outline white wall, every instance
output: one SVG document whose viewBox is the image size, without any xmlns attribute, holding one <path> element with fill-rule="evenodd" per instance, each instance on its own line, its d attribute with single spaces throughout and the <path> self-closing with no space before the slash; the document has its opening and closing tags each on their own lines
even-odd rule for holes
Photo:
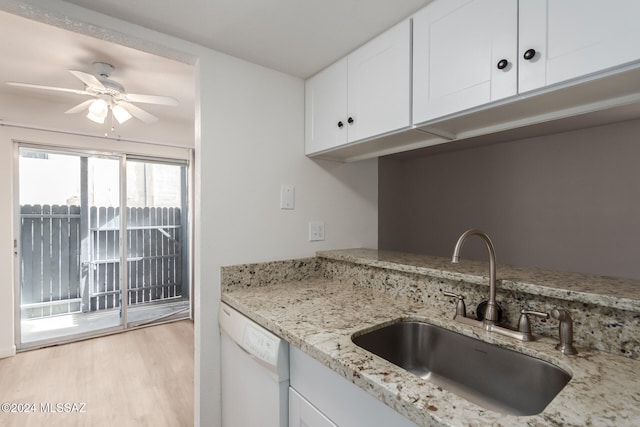
<svg viewBox="0 0 640 427">
<path fill-rule="evenodd" d="M 377 245 L 377 221 L 374 213 L 377 209 L 377 160 L 348 164 L 310 160 L 304 156 L 304 84 L 302 80 L 237 60 L 229 59 L 224 67 L 220 67 L 201 84 L 215 92 L 216 99 L 225 101 L 213 104 L 211 111 L 202 112 L 215 131 L 214 138 L 202 142 L 200 149 L 202 208 L 202 226 L 211 224 L 218 230 L 206 244 L 214 250 L 215 260 L 222 265 L 314 255 L 316 250 L 339 247 L 370 246 Z M 308 223 L 311 219 L 326 221 L 326 242 L 308 243 Z M 281 184 L 295 185 L 295 210 L 279 209 Z M 209 200 L 204 197 L 208 195 L 214 196 Z"/>
<path fill-rule="evenodd" d="M 219 335 L 217 316 L 220 291 L 220 266 L 231 264 L 311 256 L 320 249 L 377 245 L 377 161 L 373 160 L 354 164 L 341 164 L 309 160 L 303 154 L 303 82 L 299 79 L 260 67 L 168 36 L 150 31 L 55 0 L 27 1 L 49 11 L 46 18 L 55 15 L 74 21 L 88 23 L 125 35 L 122 39 L 140 47 L 151 42 L 198 57 L 198 102 L 196 106 L 196 190 L 194 255 L 195 267 L 195 370 L 196 426 L 218 426 L 220 413 L 219 376 Z M 280 183 L 296 186 L 296 210 L 283 212 L 279 208 Z M 312 243 L 307 241 L 307 224 L 310 219 L 326 221 L 326 242 Z M 1 0 L 0 7 L 19 14 L 21 2 Z M 5 325 L 11 317 L 5 304 L 0 307 L 0 325 Z M 0 179 L 0 197 L 8 198 L 6 180 Z M 8 237 L 7 222 L 0 223 L 0 240 Z M 10 265 L 8 252 L 0 255 L 0 268 Z M 6 141 L 3 137 L 0 161 L 5 163 Z M 1 207 L 0 220 L 5 220 L 9 208 Z M 0 329 L 0 339 L 8 340 L 7 332 Z M 4 178 L 7 165 L 1 164 L 0 171 Z"/>
<path fill-rule="evenodd" d="M 6 133 L 0 126 L 0 199 L 4 201 L 0 205 L 0 273 L 0 292 L 3 296 L 0 300 L 0 358 L 15 355 L 14 334 L 14 299 L 13 286 L 14 282 L 13 269 L 13 218 L 10 200 L 12 200 L 12 154 L 11 143 L 7 143 Z"/>
<path fill-rule="evenodd" d="M 202 102 L 203 129 L 211 130 L 209 138 L 203 138 L 196 151 L 197 159 L 199 206 L 196 221 L 196 272 L 198 276 L 196 284 L 196 341 L 199 345 L 200 369 L 196 382 L 203 406 L 213 390 L 208 388 L 219 383 L 218 365 L 219 335 L 217 324 L 218 303 L 220 296 L 220 266 L 241 263 L 311 256 L 319 249 L 347 247 L 377 247 L 377 160 L 354 164 L 318 163 L 303 156 L 303 81 L 226 57 L 224 62 L 201 63 L 200 70 L 209 69 L 212 73 L 200 78 L 201 92 L 211 94 L 218 102 Z M 307 224 L 310 219 L 326 221 L 326 241 L 319 244 L 307 242 Z M 279 210 L 280 184 L 293 184 L 296 189 L 296 209 L 292 211 Z M 217 406 L 201 407 L 201 425 L 213 425 L 210 420 L 217 419 Z"/>
</svg>

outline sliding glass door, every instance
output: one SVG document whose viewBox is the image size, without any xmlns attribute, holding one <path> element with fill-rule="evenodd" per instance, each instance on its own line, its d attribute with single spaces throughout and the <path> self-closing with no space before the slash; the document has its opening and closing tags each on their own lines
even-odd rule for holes
<svg viewBox="0 0 640 427">
<path fill-rule="evenodd" d="M 189 281 L 187 164 L 147 159 L 129 158 L 125 155 L 105 155 L 47 149 L 33 146 L 20 146 L 18 159 L 19 231 L 18 348 L 28 348 L 100 334 L 156 321 L 189 317 Z"/>
</svg>

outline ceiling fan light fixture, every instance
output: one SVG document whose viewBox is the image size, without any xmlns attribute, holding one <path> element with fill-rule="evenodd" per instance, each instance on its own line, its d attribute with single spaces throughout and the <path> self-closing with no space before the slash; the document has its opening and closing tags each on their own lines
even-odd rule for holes
<svg viewBox="0 0 640 427">
<path fill-rule="evenodd" d="M 102 99 L 96 99 L 89 107 L 89 111 L 86 117 L 99 124 L 103 124 L 108 114 L 109 107 L 106 101 Z"/>
<path fill-rule="evenodd" d="M 96 71 L 96 75 L 77 70 L 69 70 L 70 73 L 84 84 L 84 90 L 15 82 L 5 82 L 13 86 L 73 93 L 93 97 L 63 112 L 67 114 L 74 114 L 83 112 L 88 108 L 87 118 L 98 124 L 104 124 L 111 110 L 111 124 L 114 118 L 121 124 L 134 117 L 146 124 L 155 123 L 160 119 L 133 103 L 141 103 L 171 106 L 179 106 L 178 100 L 170 96 L 126 93 L 123 85 L 116 81 L 109 78 L 114 69 L 113 65 L 101 62 L 95 62 L 94 67 Z"/>
<path fill-rule="evenodd" d="M 114 105 L 112 108 L 112 113 L 116 120 L 121 124 L 127 121 L 132 118 L 132 116 L 125 108 L 120 105 Z"/>
</svg>

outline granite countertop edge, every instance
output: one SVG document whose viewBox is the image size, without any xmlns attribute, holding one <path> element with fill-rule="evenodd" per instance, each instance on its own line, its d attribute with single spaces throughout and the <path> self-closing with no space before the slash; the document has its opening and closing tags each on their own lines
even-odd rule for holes
<svg viewBox="0 0 640 427">
<path fill-rule="evenodd" d="M 453 321 L 449 313 L 439 312 L 421 304 L 398 300 L 381 292 L 322 278 L 311 278 L 306 281 L 279 283 L 257 288 L 240 288 L 224 292 L 221 300 L 226 303 L 382 401 L 402 415 L 422 426 L 440 425 L 451 426 L 491 425 L 498 426 L 533 426 L 602 425 L 631 426 L 640 425 L 640 390 L 640 362 L 598 351 L 581 349 L 579 356 L 565 357 L 555 350 L 555 341 L 548 338 L 542 338 L 535 342 L 522 343 L 469 327 Z M 424 321 L 548 361 L 571 373 L 573 378 L 541 414 L 533 416 L 517 416 L 501 414 L 481 408 L 356 346 L 351 340 L 352 334 L 400 319 L 414 319 Z"/>
<path fill-rule="evenodd" d="M 622 310 L 636 311 L 640 312 L 640 280 L 569 272 L 564 272 L 512 266 L 499 264 L 496 268 L 497 284 L 501 289 L 531 293 L 535 295 L 600 305 Z M 361 248 L 325 251 L 318 251 L 317 256 L 324 259 L 347 262 L 359 265 L 379 268 L 487 286 L 489 268 L 487 262 L 465 261 L 454 265 L 449 258 Z"/>
</svg>

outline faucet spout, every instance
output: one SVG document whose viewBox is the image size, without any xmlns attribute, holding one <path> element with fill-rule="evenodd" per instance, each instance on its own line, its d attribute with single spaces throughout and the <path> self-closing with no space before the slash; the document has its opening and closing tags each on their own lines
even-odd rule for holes
<svg viewBox="0 0 640 427">
<path fill-rule="evenodd" d="M 452 263 L 459 263 L 461 249 L 468 236 L 475 235 L 482 239 L 487 249 L 489 257 L 490 279 L 490 289 L 489 298 L 484 318 L 485 325 L 493 325 L 497 323 L 498 319 L 498 310 L 496 302 L 496 260 L 494 247 L 488 235 L 480 230 L 475 229 L 471 229 L 464 232 L 459 238 L 455 246 L 452 258 Z"/>
</svg>

